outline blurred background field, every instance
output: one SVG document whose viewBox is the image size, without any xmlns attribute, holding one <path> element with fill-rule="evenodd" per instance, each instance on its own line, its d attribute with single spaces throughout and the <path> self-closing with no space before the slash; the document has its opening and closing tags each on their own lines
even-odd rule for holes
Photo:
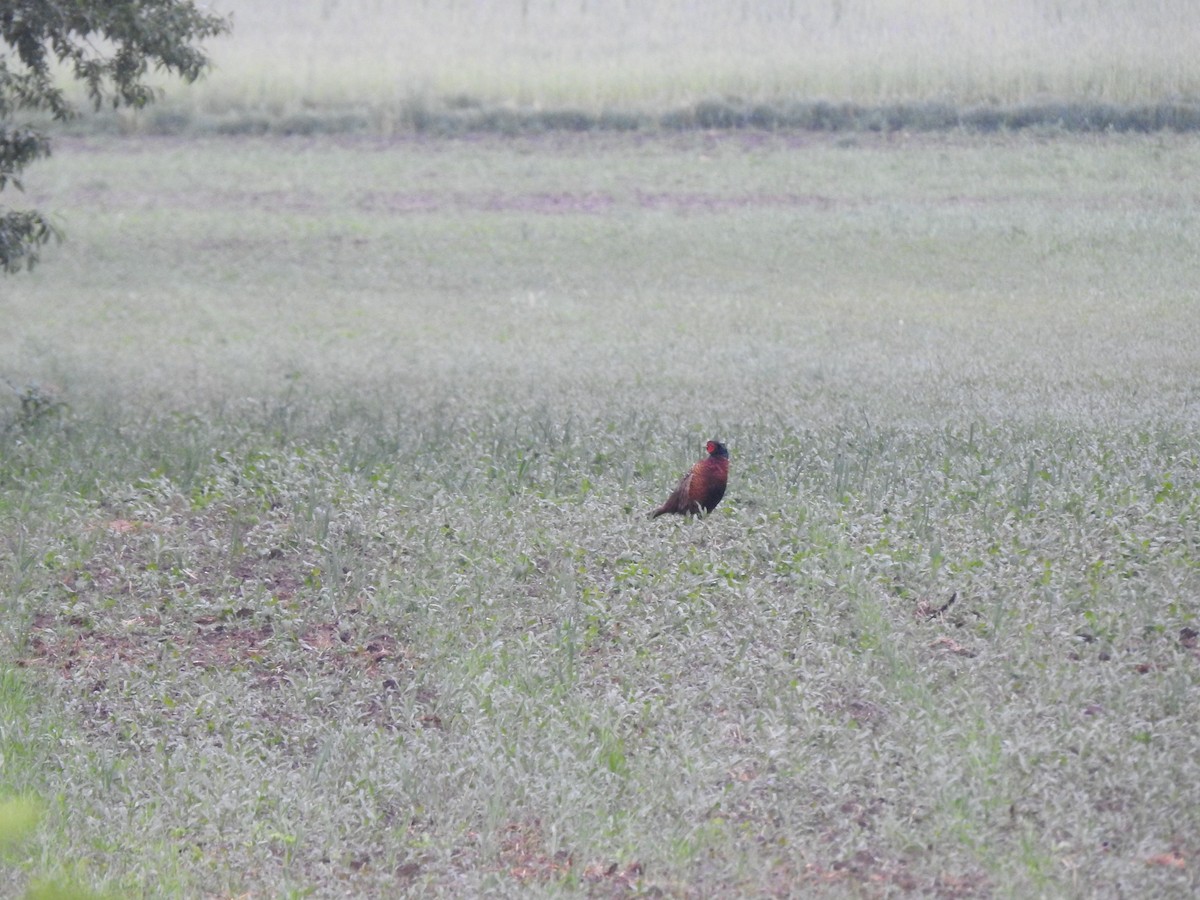
<svg viewBox="0 0 1200 900">
<path fill-rule="evenodd" d="M 336 395 L 335 385 L 403 384 L 410 392 L 460 379 L 472 394 L 515 378 L 531 387 L 563 378 L 582 389 L 621 382 L 630 390 L 680 391 L 677 413 L 703 385 L 689 418 L 742 410 L 747 391 L 807 388 L 803 406 L 850 389 L 859 403 L 894 410 L 900 398 L 883 393 L 904 372 L 920 383 L 903 396 L 921 416 L 951 414 L 1022 416 L 1089 403 L 1126 378 L 1166 374 L 1126 416 L 1190 415 L 1182 369 L 1195 345 L 1177 329 L 1194 299 L 1191 261 L 1197 250 L 1196 145 L 1185 136 L 1107 138 L 808 136 L 734 134 L 456 139 L 99 139 L 63 142 L 54 158 L 38 166 L 36 203 L 61 212 L 69 240 L 51 248 L 45 269 L 5 284 L 13 328 L 2 339 L 15 370 L 52 376 L 51 365 L 113 375 L 76 378 L 76 392 L 106 391 L 110 402 L 190 404 L 242 384 L 259 391 L 264 375 Z M 1077 408 L 1086 420 L 1102 410 Z"/>
<path fill-rule="evenodd" d="M 755 3 L 718 0 L 450 0 L 442 3 L 369 0 L 301 0 L 295 3 L 218 0 L 213 8 L 233 14 L 234 32 L 210 46 L 216 66 L 210 77 L 187 90 L 173 85 L 164 102 L 126 125 L 164 132 L 192 128 L 237 131 L 536 129 L 718 126 L 738 122 L 762 127 L 881 128 L 938 128 L 964 120 L 978 127 L 1059 123 L 1092 130 L 1198 127 L 1200 37 L 1196 9 L 1188 0 L 1041 0 L 938 2 L 907 0 L 772 0 Z"/>
</svg>

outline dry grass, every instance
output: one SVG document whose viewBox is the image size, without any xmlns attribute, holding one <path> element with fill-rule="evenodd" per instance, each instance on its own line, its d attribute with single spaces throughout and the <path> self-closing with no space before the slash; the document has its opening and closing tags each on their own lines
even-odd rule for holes
<svg viewBox="0 0 1200 900">
<path fill-rule="evenodd" d="M 1114 0 L 925 3 L 914 0 L 842 0 L 754 3 L 600 0 L 494 0 L 446 3 L 306 0 L 297 3 L 247 0 L 215 4 L 234 15 L 235 33 L 211 46 L 217 67 L 208 79 L 189 89 L 169 84 L 169 103 L 157 111 L 161 128 L 170 116 L 251 124 L 246 116 L 289 117 L 356 110 L 337 127 L 361 123 L 384 132 L 410 126 L 413 110 L 523 109 L 618 115 L 659 114 L 727 98 L 778 109 L 797 102 L 849 102 L 872 108 L 934 103 L 957 109 L 1073 104 L 1133 107 L 1195 102 L 1200 96 L 1200 41 L 1190 0 L 1139 3 Z"/>
</svg>

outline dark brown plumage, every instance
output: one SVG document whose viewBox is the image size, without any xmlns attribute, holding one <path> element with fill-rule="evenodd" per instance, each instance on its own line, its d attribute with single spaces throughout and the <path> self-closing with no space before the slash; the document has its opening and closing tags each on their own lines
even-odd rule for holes
<svg viewBox="0 0 1200 900">
<path fill-rule="evenodd" d="M 666 514 L 698 515 L 702 509 L 710 514 L 722 498 L 726 488 L 729 465 L 729 453 L 724 444 L 711 439 L 706 446 L 707 456 L 699 461 L 682 477 L 675 490 L 662 506 L 653 511 L 651 518 Z"/>
</svg>

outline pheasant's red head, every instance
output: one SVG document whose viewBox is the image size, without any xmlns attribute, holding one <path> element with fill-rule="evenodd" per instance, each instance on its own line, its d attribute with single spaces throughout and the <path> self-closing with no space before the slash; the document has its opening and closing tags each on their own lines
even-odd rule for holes
<svg viewBox="0 0 1200 900">
<path fill-rule="evenodd" d="M 720 442 L 713 440 L 709 440 L 706 445 L 706 452 L 711 456 L 723 458 L 728 458 L 729 454 L 725 445 Z"/>
</svg>

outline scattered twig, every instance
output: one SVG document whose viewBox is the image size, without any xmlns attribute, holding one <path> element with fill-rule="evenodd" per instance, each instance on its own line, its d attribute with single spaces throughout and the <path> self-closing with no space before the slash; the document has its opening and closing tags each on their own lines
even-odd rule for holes
<svg viewBox="0 0 1200 900">
<path fill-rule="evenodd" d="M 955 591 L 947 601 L 939 607 L 935 607 L 927 600 L 923 600 L 918 603 L 915 612 L 917 616 L 928 619 L 936 618 L 944 614 L 955 602 L 957 598 L 957 591 Z"/>
</svg>

